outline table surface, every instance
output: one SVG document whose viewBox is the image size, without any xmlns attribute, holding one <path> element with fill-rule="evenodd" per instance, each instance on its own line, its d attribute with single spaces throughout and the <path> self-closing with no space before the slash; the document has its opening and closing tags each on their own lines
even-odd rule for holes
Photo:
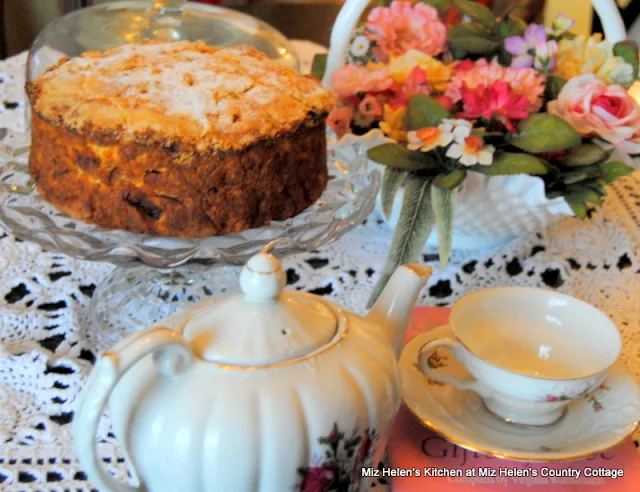
<svg viewBox="0 0 640 492">
<path fill-rule="evenodd" d="M 75 260 L 60 253 L 43 251 L 36 245 L 5 234 L 0 241 L 0 443 L 0 489 L 10 491 L 36 490 L 41 491 L 90 490 L 90 485 L 75 459 L 71 436 L 71 424 L 76 398 L 99 352 L 80 336 L 78 328 L 86 321 L 85 311 L 95 287 L 112 269 L 112 265 Z M 450 306 L 464 295 L 492 286 L 521 285 L 551 288 L 580 298 L 607 312 L 620 328 L 624 339 L 623 359 L 633 374 L 640 380 L 640 173 L 634 173 L 611 186 L 602 211 L 588 222 L 567 218 L 546 230 L 523 237 L 499 248 L 479 251 L 456 252 L 447 268 L 437 269 L 418 299 L 418 304 Z M 370 291 L 379 274 L 391 241 L 391 230 L 374 214 L 363 224 L 338 241 L 312 252 L 287 258 L 285 264 L 290 288 L 316 293 L 359 313 L 363 313 Z M 24 130 L 24 66 L 26 54 L 0 62 L 0 127 L 14 132 Z M 105 418 L 100 426 L 98 447 L 106 465 L 119 479 L 126 479 L 127 468 L 122 451 Z M 313 46 L 303 44 L 307 68 Z M 428 255 L 423 260 L 433 262 L 434 256 Z"/>
</svg>

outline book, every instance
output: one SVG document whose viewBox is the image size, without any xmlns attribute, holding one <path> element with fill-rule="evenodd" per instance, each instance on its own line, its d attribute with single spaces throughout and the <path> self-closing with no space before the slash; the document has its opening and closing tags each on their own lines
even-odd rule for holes
<svg viewBox="0 0 640 492">
<path fill-rule="evenodd" d="M 469 451 L 457 446 L 435 433 L 427 429 L 403 405 L 392 427 L 387 444 L 387 470 L 382 469 L 382 474 L 386 472 L 393 492 L 422 492 L 426 490 L 436 490 L 440 492 L 493 492 L 504 488 L 512 492 L 522 492 L 526 491 L 565 492 L 591 491 L 596 492 L 624 492 L 638 489 L 640 482 L 640 455 L 630 438 L 613 449 L 583 460 L 561 463 L 530 463 L 508 460 Z M 447 323 L 450 308 L 415 308 L 409 327 L 406 342 L 424 331 Z M 607 474 L 617 477 L 585 476 L 586 468 L 593 470 L 607 470 Z M 452 475 L 460 472 L 462 476 L 433 476 L 439 474 Z"/>
</svg>

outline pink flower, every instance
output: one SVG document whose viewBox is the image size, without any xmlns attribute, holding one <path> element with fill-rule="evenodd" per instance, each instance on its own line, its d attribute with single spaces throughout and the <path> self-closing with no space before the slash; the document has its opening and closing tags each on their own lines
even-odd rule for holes
<svg viewBox="0 0 640 492">
<path fill-rule="evenodd" d="M 455 103 L 462 99 L 462 86 L 472 89 L 479 85 L 485 85 L 489 86 L 498 81 L 506 82 L 513 93 L 517 95 L 526 97 L 529 103 L 527 109 L 529 113 L 537 112 L 542 106 L 542 96 L 545 86 L 545 77 L 533 69 L 529 68 L 516 69 L 502 66 L 495 60 L 490 63 L 484 58 L 474 62 L 467 60 L 459 63 L 456 67 L 456 72 L 450 82 L 445 95 Z"/>
<path fill-rule="evenodd" d="M 559 116 L 567 121 L 580 133 L 585 136 L 599 137 L 608 142 L 627 154 L 640 154 L 640 107 L 624 88 L 618 85 L 607 85 L 592 73 L 577 76 L 569 80 L 560 93 L 557 100 L 548 103 L 548 112 Z"/>
<path fill-rule="evenodd" d="M 393 82 L 388 69 L 385 68 L 380 70 L 371 71 L 362 66 L 348 64 L 340 69 L 335 71 L 332 77 L 332 82 L 336 93 L 339 98 L 343 98 L 363 92 L 381 92 L 388 89 Z"/>
<path fill-rule="evenodd" d="M 465 86 L 462 91 L 462 98 L 465 110 L 457 115 L 460 117 L 471 119 L 482 118 L 488 120 L 495 120 L 499 121 L 511 132 L 516 131 L 511 121 L 526 119 L 530 114 L 527 109 L 529 102 L 525 96 L 519 95 L 513 92 L 508 83 L 501 81 L 497 81 L 488 86 L 484 85 L 479 85 L 472 89 Z"/>
<path fill-rule="evenodd" d="M 400 56 L 412 49 L 420 51 L 432 56 L 436 56 L 445 50 L 447 39 L 446 27 L 440 20 L 436 9 L 423 3 L 418 3 L 413 7 L 410 2 L 402 1 L 395 1 L 388 7 L 376 7 L 369 13 L 365 27 L 369 38 L 377 44 L 379 57 L 382 62 L 388 62 L 391 56 Z"/>
<path fill-rule="evenodd" d="M 336 133 L 339 138 L 351 132 L 350 125 L 354 115 L 354 110 L 350 107 L 347 106 L 343 107 L 339 107 L 332 110 L 327 119 L 327 125 Z"/>
<path fill-rule="evenodd" d="M 558 400 L 559 399 L 555 396 L 550 395 L 545 398 L 545 401 L 550 402 L 554 402 Z"/>
<path fill-rule="evenodd" d="M 546 71 L 553 70 L 555 66 L 555 60 L 554 56 L 557 51 L 558 46 L 556 41 L 548 41 L 545 27 L 543 25 L 531 24 L 526 30 L 523 37 L 516 36 L 505 38 L 505 49 L 514 56 L 511 67 L 514 68 L 529 68 L 533 67 L 538 70 Z"/>
<path fill-rule="evenodd" d="M 393 99 L 389 103 L 391 107 L 395 109 L 403 106 L 407 106 L 409 99 L 415 95 L 422 94 L 429 95 L 429 85 L 428 87 L 426 72 L 418 66 L 415 66 L 409 73 L 403 85 L 401 86 L 396 85 L 391 87 L 395 94 Z"/>
</svg>

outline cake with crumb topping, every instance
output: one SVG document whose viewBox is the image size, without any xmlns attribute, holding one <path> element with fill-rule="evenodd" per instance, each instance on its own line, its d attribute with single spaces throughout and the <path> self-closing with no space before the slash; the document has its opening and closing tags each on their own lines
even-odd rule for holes
<svg viewBox="0 0 640 492">
<path fill-rule="evenodd" d="M 198 42 L 147 43 L 122 46 L 102 52 L 88 52 L 76 58 L 64 59 L 26 86 L 32 110 L 32 146 L 29 160 L 30 171 L 43 198 L 73 218 L 105 228 L 179 237 L 203 237 L 238 232 L 295 216 L 319 199 L 327 184 L 325 121 L 334 103 L 332 95 L 310 76 L 303 76 L 276 63 L 248 45 L 217 49 Z"/>
</svg>

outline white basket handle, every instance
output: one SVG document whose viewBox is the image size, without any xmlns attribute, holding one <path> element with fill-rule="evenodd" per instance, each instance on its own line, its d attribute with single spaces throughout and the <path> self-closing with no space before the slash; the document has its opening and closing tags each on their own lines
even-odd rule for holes
<svg viewBox="0 0 640 492">
<path fill-rule="evenodd" d="M 372 0 L 346 0 L 337 17 L 332 30 L 329 49 L 324 77 L 322 82 L 325 88 L 332 89 L 332 76 L 334 72 L 344 66 L 348 46 L 353 32 L 360 18 Z M 626 39 L 627 35 L 624 23 L 615 0 L 592 0 L 593 6 L 601 21 L 606 40 L 615 43 Z"/>
</svg>

